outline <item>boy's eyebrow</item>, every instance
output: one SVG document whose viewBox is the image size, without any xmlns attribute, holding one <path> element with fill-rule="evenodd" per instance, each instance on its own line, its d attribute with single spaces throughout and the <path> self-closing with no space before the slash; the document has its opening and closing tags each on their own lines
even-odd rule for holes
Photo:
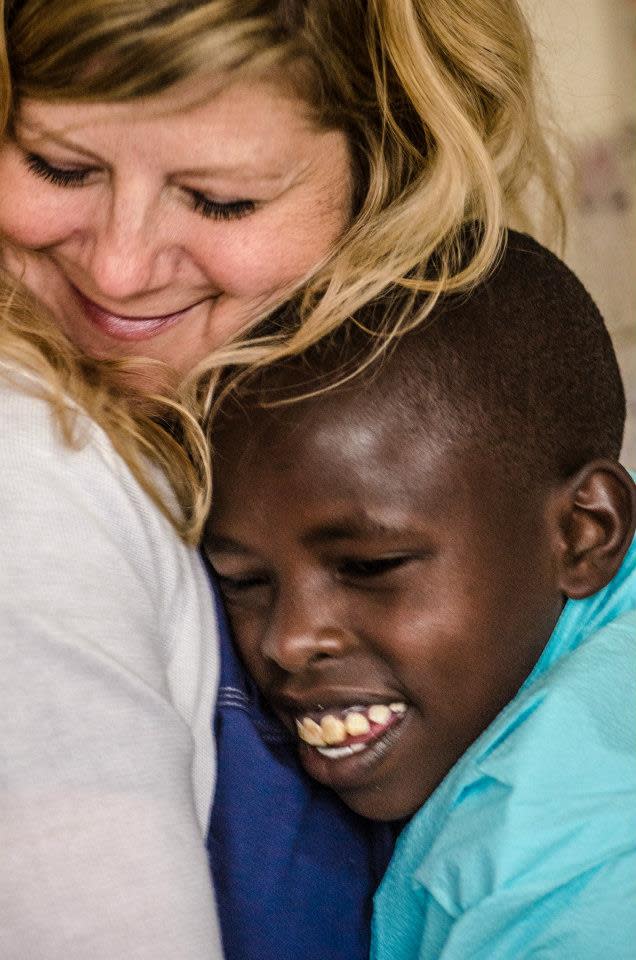
<svg viewBox="0 0 636 960">
<path fill-rule="evenodd" d="M 365 538 L 394 536 L 399 534 L 403 534 L 408 530 L 403 523 L 391 523 L 368 515 L 363 512 L 358 516 L 331 523 L 317 525 L 306 532 L 302 539 L 304 545 L 311 546 L 338 541 Z"/>
<path fill-rule="evenodd" d="M 221 536 L 211 533 L 206 538 L 205 547 L 208 552 L 214 551 L 223 552 L 230 552 L 236 554 L 247 555 L 251 553 L 249 549 L 239 542 L 229 537 Z"/>
<path fill-rule="evenodd" d="M 409 528 L 403 523 L 392 523 L 371 517 L 362 511 L 360 516 L 330 523 L 319 524 L 309 529 L 301 539 L 302 544 L 310 547 L 327 543 L 364 538 L 381 537 L 389 537 L 409 533 Z M 226 552 L 243 555 L 251 555 L 253 551 L 242 543 L 228 536 L 211 533 L 206 538 L 206 550 L 211 551 Z"/>
</svg>

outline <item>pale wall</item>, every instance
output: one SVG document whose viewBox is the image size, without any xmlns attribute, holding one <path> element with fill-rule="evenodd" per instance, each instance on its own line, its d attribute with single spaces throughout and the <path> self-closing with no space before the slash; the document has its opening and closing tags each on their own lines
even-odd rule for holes
<svg viewBox="0 0 636 960">
<path fill-rule="evenodd" d="M 522 0 L 537 38 L 551 115 L 572 145 L 574 158 L 583 174 L 584 186 L 571 194 L 568 203 L 569 233 L 565 257 L 596 299 L 607 320 L 616 345 L 628 395 L 628 423 L 623 460 L 636 468 L 636 216 L 634 140 L 636 136 L 636 2 L 632 0 Z M 617 193 L 627 201 L 625 207 L 614 200 Z M 561 161 L 565 159 L 564 146 L 559 147 Z M 582 202 L 582 192 L 589 198 L 587 204 Z M 632 124 L 631 144 L 627 129 Z"/>
</svg>

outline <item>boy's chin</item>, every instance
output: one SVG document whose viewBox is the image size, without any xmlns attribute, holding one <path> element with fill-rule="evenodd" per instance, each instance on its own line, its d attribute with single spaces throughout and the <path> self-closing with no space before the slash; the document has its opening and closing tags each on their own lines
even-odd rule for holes
<svg viewBox="0 0 636 960">
<path fill-rule="evenodd" d="M 413 816 L 427 800 L 432 791 L 415 790 L 409 791 L 401 787 L 397 789 L 387 784 L 386 786 L 379 785 L 356 790 L 341 790 L 337 791 L 342 801 L 352 810 L 359 815 L 371 820 L 386 822 L 405 820 Z"/>
<path fill-rule="evenodd" d="M 299 754 L 302 765 L 310 776 L 334 791 L 351 810 L 367 819 L 379 821 L 402 821 L 416 813 L 429 798 L 450 768 L 455 758 L 439 752 L 434 762 L 426 763 L 422 758 L 431 755 L 431 750 L 426 741 L 426 726 L 422 727 L 415 709 L 409 708 L 378 737 L 367 742 L 321 748 L 312 746 L 304 742 L 299 742 Z"/>
</svg>

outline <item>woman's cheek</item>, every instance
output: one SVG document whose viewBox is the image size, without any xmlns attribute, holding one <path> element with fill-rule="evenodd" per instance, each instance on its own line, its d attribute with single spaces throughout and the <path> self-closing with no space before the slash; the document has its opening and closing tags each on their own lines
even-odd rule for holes
<svg viewBox="0 0 636 960">
<path fill-rule="evenodd" d="M 246 217 L 218 235 L 218 243 L 200 244 L 206 255 L 198 260 L 205 272 L 213 277 L 222 290 L 239 297 L 255 297 L 272 294 L 301 279 L 320 263 L 338 239 L 345 225 L 341 216 L 333 216 L 328 219 L 314 216 L 286 218 L 270 222 L 257 213 L 252 217 Z"/>
<path fill-rule="evenodd" d="M 27 172 L 15 149 L 6 144 L 0 151 L 0 181 L 2 188 L 0 195 L 0 236 L 19 247 L 35 249 L 54 245 L 61 242 L 76 230 L 80 219 L 86 216 L 85 203 L 83 211 L 79 193 L 61 190 L 53 185 L 38 181 Z"/>
<path fill-rule="evenodd" d="M 236 221 L 201 224 L 189 247 L 203 272 L 214 279 L 219 287 L 235 297 L 249 299 L 278 294 L 291 284 L 300 281 L 325 259 L 347 227 L 349 221 L 351 188 L 346 143 L 338 134 L 336 157 L 326 170 L 324 162 L 318 170 L 280 197 L 256 209 L 254 213 Z"/>
</svg>

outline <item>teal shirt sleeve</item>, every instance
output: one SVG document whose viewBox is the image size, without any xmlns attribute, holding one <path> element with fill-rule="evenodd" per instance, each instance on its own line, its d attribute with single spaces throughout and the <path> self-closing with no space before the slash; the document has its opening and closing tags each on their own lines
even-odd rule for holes
<svg viewBox="0 0 636 960">
<path fill-rule="evenodd" d="M 520 693 L 468 751 L 404 831 L 375 901 L 372 960 L 587 960 L 635 960 L 636 951 L 636 612 L 632 609 L 571 647 L 571 629 L 557 631 L 556 641 L 569 645 L 567 655 L 560 659 L 546 648 L 548 668 Z M 580 619 L 577 607 L 565 620 L 566 628 Z"/>
<path fill-rule="evenodd" d="M 577 960 L 632 960 L 636 954 L 636 856 L 633 850 L 612 857 L 561 886 L 546 890 L 544 884 L 534 884 L 532 876 L 508 889 L 500 888 L 458 917 L 448 928 L 448 935 L 437 956 L 442 960 Z M 429 960 L 433 955 L 423 941 L 417 958 Z"/>
</svg>

